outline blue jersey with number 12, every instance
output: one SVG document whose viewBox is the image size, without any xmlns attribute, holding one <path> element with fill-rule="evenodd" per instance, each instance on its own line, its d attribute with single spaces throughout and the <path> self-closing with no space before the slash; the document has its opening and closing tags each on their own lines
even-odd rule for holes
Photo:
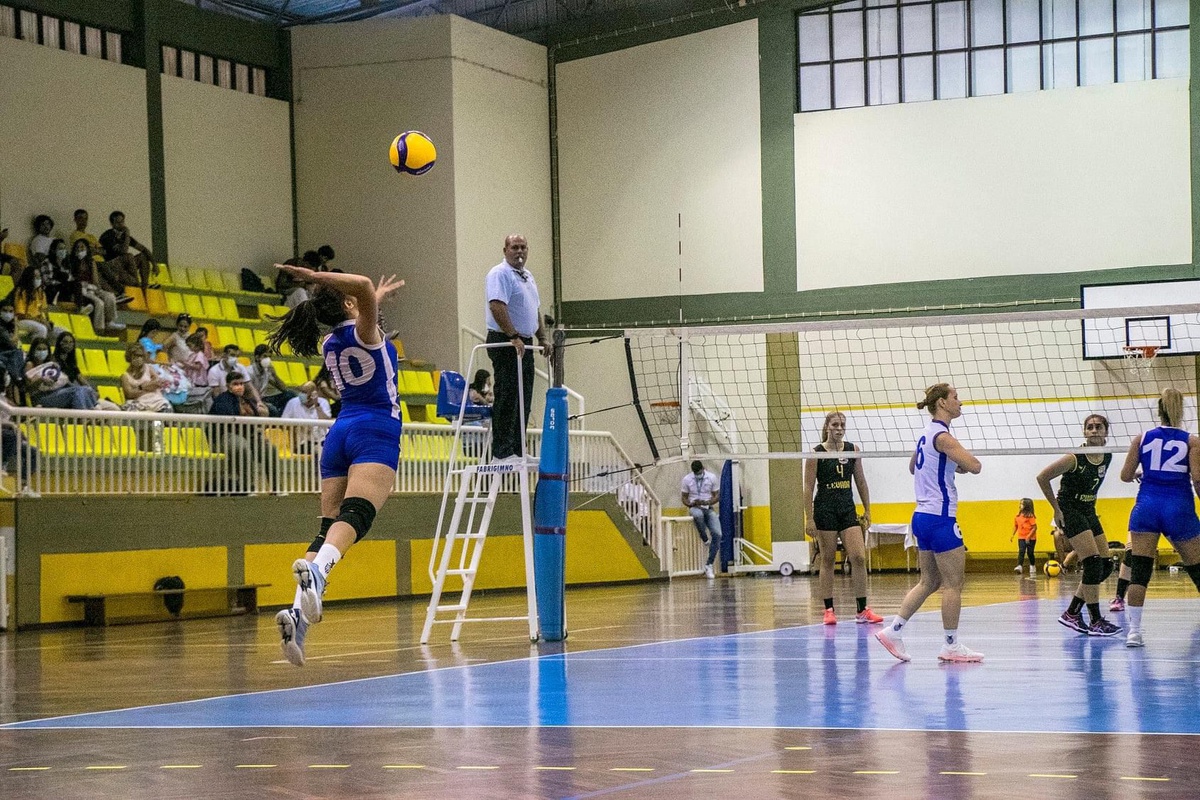
<svg viewBox="0 0 1200 800">
<path fill-rule="evenodd" d="M 395 419 L 400 418 L 397 384 L 398 355 L 395 346 L 387 340 L 375 345 L 365 345 L 358 335 L 355 320 L 348 320 L 335 327 L 323 342 L 322 349 L 324 362 L 341 397 L 342 403 L 339 418 L 361 413 L 383 414 Z"/>
<path fill-rule="evenodd" d="M 1189 433 L 1181 429 L 1169 427 L 1157 427 L 1143 434 L 1139 461 L 1142 471 L 1141 487 L 1149 490 L 1156 494 L 1173 494 L 1179 491 L 1190 497 L 1191 487 L 1189 456 Z"/>
</svg>

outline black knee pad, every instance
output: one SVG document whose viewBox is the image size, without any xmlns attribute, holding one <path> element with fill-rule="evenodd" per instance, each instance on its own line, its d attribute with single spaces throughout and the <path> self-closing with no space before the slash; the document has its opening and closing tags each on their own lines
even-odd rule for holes
<svg viewBox="0 0 1200 800">
<path fill-rule="evenodd" d="M 1115 568 L 1115 558 L 1105 558 L 1101 557 L 1103 562 L 1103 574 L 1100 581 L 1102 583 L 1110 577 Z"/>
<path fill-rule="evenodd" d="M 1200 563 L 1196 564 L 1184 565 L 1184 568 L 1195 584 L 1198 590 L 1200 590 Z"/>
<path fill-rule="evenodd" d="M 1152 575 L 1154 559 L 1152 557 L 1135 555 L 1130 552 L 1126 558 L 1126 563 L 1130 567 L 1131 573 L 1130 583 L 1134 585 L 1147 586 Z"/>
<path fill-rule="evenodd" d="M 328 530 L 335 521 L 334 518 L 322 517 L 320 521 L 320 529 L 318 534 L 308 548 L 308 552 L 317 553 L 325 542 Z"/>
<path fill-rule="evenodd" d="M 344 522 L 352 526 L 356 533 L 356 543 L 366 536 L 372 525 L 377 512 L 373 504 L 364 498 L 358 497 L 349 497 L 344 499 L 340 507 L 338 516 L 336 521 Z"/>
<path fill-rule="evenodd" d="M 1100 555 L 1091 555 L 1082 560 L 1082 583 L 1086 585 L 1097 585 L 1102 582 L 1104 575 L 1104 565 L 1105 561 Z"/>
</svg>

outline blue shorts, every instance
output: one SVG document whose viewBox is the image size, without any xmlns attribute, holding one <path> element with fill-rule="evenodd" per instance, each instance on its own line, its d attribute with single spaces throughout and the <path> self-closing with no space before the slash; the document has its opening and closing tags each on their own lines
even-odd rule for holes
<svg viewBox="0 0 1200 800">
<path fill-rule="evenodd" d="M 918 544 L 918 549 L 942 553 L 964 546 L 962 534 L 956 522 L 956 518 L 918 512 L 913 515 L 911 528 Z"/>
<path fill-rule="evenodd" d="M 1173 543 L 1190 540 L 1200 535 L 1200 520 L 1197 516 L 1194 502 L 1189 491 L 1188 496 L 1161 496 L 1140 494 L 1130 515 L 1129 528 L 1131 532 L 1163 534 Z"/>
<path fill-rule="evenodd" d="M 364 463 L 384 464 L 394 470 L 398 469 L 402 425 L 401 421 L 382 414 L 356 414 L 351 416 L 338 416 L 324 440 L 320 462 L 321 479 L 347 477 L 350 465 Z"/>
</svg>

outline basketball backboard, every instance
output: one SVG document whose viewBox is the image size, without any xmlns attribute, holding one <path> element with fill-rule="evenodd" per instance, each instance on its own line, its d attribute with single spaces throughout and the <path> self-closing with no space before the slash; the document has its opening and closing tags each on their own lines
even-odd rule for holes
<svg viewBox="0 0 1200 800">
<path fill-rule="evenodd" d="M 1168 281 L 1086 285 L 1081 286 L 1081 306 L 1085 309 L 1119 308 L 1123 309 L 1138 308 L 1137 314 L 1103 318 L 1086 318 L 1082 320 L 1083 359 L 1126 358 L 1128 348 L 1157 348 L 1158 355 L 1187 355 L 1200 353 L 1200 314 L 1179 314 L 1157 313 L 1156 308 L 1189 304 L 1200 304 L 1200 280 L 1182 279 Z"/>
</svg>

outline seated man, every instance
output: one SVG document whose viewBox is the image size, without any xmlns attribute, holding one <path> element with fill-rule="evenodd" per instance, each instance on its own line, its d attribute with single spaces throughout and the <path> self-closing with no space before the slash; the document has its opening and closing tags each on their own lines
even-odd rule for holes
<svg viewBox="0 0 1200 800">
<path fill-rule="evenodd" d="M 313 420 L 328 420 L 333 418 L 328 400 L 320 396 L 315 383 L 310 380 L 299 387 L 300 395 L 289 400 L 282 413 L 282 419 Z M 293 451 L 298 454 L 309 454 L 318 452 L 327 432 L 325 427 L 295 427 L 293 437 Z"/>
<path fill-rule="evenodd" d="M 28 242 L 28 254 L 32 262 L 37 256 L 48 257 L 52 241 L 52 232 L 55 224 L 53 219 L 47 215 L 42 214 L 35 217 L 33 221 L 34 236 Z"/>
<path fill-rule="evenodd" d="M 248 424 L 216 424 L 210 438 L 219 451 L 226 455 L 227 479 L 224 487 L 226 491 L 239 493 L 252 491 L 258 466 L 265 470 L 272 493 L 278 491 L 278 455 L 275 449 L 263 436 L 262 428 Z M 266 405 L 250 397 L 245 379 L 236 371 L 228 375 L 226 389 L 215 397 L 209 414 L 213 416 L 243 417 L 268 416 Z"/>
<path fill-rule="evenodd" d="M 159 284 L 148 282 L 151 274 L 158 275 L 159 269 L 150 250 L 133 238 L 125 223 L 125 215 L 120 211 L 113 211 L 108 218 L 112 227 L 101 235 L 99 240 L 105 260 L 100 266 L 101 274 L 110 285 L 111 290 L 120 296 L 124 294 L 125 284 L 137 282 L 144 292 L 149 288 L 159 288 Z M 130 248 L 138 252 L 131 253 Z"/>
<path fill-rule="evenodd" d="M 210 368 L 208 372 L 208 384 L 214 397 L 225 391 L 228 376 L 235 373 L 241 376 L 243 380 L 250 384 L 252 377 L 250 369 L 239 363 L 240 349 L 235 343 L 224 346 L 221 360 Z M 256 402 L 262 400 L 252 385 L 248 384 L 247 392 Z"/>
</svg>

